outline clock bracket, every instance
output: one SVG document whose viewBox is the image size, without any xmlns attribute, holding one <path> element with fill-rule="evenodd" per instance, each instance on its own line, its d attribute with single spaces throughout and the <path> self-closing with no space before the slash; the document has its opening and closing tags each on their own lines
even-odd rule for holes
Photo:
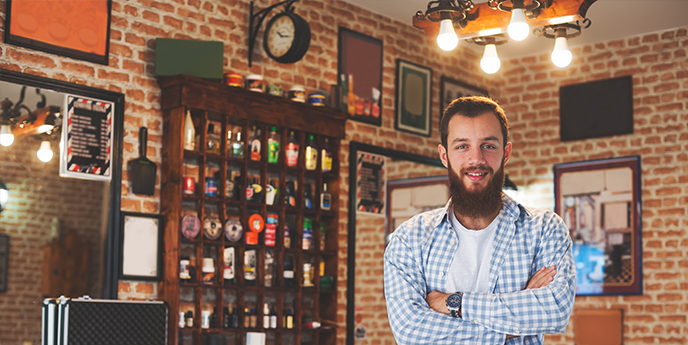
<svg viewBox="0 0 688 345">
<path fill-rule="evenodd" d="M 292 4 L 301 0 L 287 0 L 275 4 L 268 7 L 255 13 L 254 12 L 254 3 L 252 0 L 250 4 L 249 29 L 248 54 L 248 66 L 251 67 L 252 65 L 252 60 L 253 50 L 257 36 L 259 30 L 265 18 L 273 9 L 283 5 L 284 7 L 284 12 L 294 11 L 293 10 Z"/>
</svg>

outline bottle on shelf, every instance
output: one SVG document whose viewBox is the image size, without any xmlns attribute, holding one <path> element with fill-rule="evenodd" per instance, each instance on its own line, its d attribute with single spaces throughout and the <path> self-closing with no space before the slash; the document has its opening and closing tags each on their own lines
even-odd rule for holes
<svg viewBox="0 0 688 345">
<path fill-rule="evenodd" d="M 236 158 L 243 158 L 244 154 L 244 143 L 242 137 L 241 127 L 237 126 L 235 129 L 236 139 L 232 144 L 232 156 Z"/>
<path fill-rule="evenodd" d="M 303 230 L 302 249 L 305 250 L 309 250 L 311 249 L 312 239 L 312 220 L 309 218 L 304 218 L 303 221 Z"/>
<path fill-rule="evenodd" d="M 288 224 L 285 224 L 283 230 L 284 230 L 283 234 L 284 236 L 283 241 L 284 244 L 284 248 L 290 248 L 291 246 L 291 239 L 290 228 Z"/>
<path fill-rule="evenodd" d="M 271 130 L 269 134 L 268 141 L 268 163 L 278 163 L 279 157 L 279 140 L 277 136 L 276 129 L 275 127 L 271 127 Z"/>
<path fill-rule="evenodd" d="M 329 140 L 328 138 L 324 138 L 324 142 L 323 147 L 321 151 L 321 168 L 322 172 L 327 172 L 332 170 L 333 160 L 333 154 L 331 149 L 329 145 Z"/>
<path fill-rule="evenodd" d="M 240 321 L 240 317 L 239 312 L 237 307 L 233 307 L 232 310 L 230 327 L 233 328 L 239 328 Z"/>
<path fill-rule="evenodd" d="M 285 287 L 290 288 L 294 288 L 295 286 L 294 273 L 294 258 L 290 256 L 286 256 L 284 262 L 284 268 L 283 272 L 284 282 Z"/>
<path fill-rule="evenodd" d="M 224 329 L 229 329 L 231 325 L 231 317 L 228 306 L 224 306 L 223 309 L 223 313 L 222 322 L 223 320 L 222 327 Z"/>
<path fill-rule="evenodd" d="M 186 325 L 187 328 L 190 328 L 194 326 L 193 313 L 193 311 L 187 311 L 185 315 Z"/>
<path fill-rule="evenodd" d="M 206 144 L 206 153 L 220 154 L 220 140 L 219 136 L 215 133 L 215 126 L 213 123 L 209 123 L 207 127 Z"/>
<path fill-rule="evenodd" d="M 251 139 L 249 144 L 250 158 L 253 161 L 260 161 L 261 159 L 261 151 L 260 130 L 255 126 L 253 126 L 253 135 Z"/>
<path fill-rule="evenodd" d="M 270 310 L 268 304 L 269 303 L 264 303 L 263 314 L 263 328 L 268 329 L 270 328 Z"/>
<path fill-rule="evenodd" d="M 243 321 L 244 328 L 248 328 L 250 327 L 251 319 L 251 315 L 250 310 L 247 306 L 244 310 L 244 323 Z"/>
<path fill-rule="evenodd" d="M 185 118 L 183 132 L 184 130 L 184 149 L 189 151 L 194 150 L 195 146 L 195 130 L 190 111 L 187 110 Z"/>
<path fill-rule="evenodd" d="M 290 131 L 289 134 L 288 141 L 286 149 L 286 163 L 288 167 L 295 167 L 298 162 L 299 146 L 298 142 L 295 137 L 294 131 Z"/>
<path fill-rule="evenodd" d="M 187 283 L 191 281 L 190 268 L 190 260 L 188 256 L 182 256 L 180 262 L 180 275 L 179 277 L 181 282 Z"/>
<path fill-rule="evenodd" d="M 267 205 L 274 205 L 275 199 L 277 198 L 278 194 L 278 190 L 274 185 L 274 181 L 272 180 L 271 179 L 266 187 L 266 199 L 265 201 Z"/>
<path fill-rule="evenodd" d="M 323 210 L 330 210 L 331 208 L 332 195 L 328 192 L 326 183 L 323 184 L 323 189 L 321 193 L 320 208 Z"/>
<path fill-rule="evenodd" d="M 356 97 L 353 91 L 354 85 L 353 79 L 353 75 L 349 73 L 348 78 L 349 78 L 347 88 L 348 93 L 347 96 L 347 109 L 348 113 L 352 116 L 356 114 Z"/>
<path fill-rule="evenodd" d="M 314 135 L 310 134 L 308 138 L 308 141 L 306 145 L 305 156 L 305 166 L 307 170 L 314 170 L 317 168 L 318 154 L 315 144 Z"/>
<path fill-rule="evenodd" d="M 304 187 L 304 206 L 307 210 L 312 208 L 312 185 L 310 184 L 305 184 Z"/>
<path fill-rule="evenodd" d="M 348 87 L 345 74 L 341 74 L 340 76 L 341 94 L 341 111 L 347 113 L 348 111 Z"/>
<path fill-rule="evenodd" d="M 235 277 L 234 269 L 235 255 L 235 251 L 234 247 L 225 247 L 223 254 L 223 259 L 224 264 L 223 275 L 225 285 L 234 283 L 234 275 Z"/>
<path fill-rule="evenodd" d="M 312 264 L 309 262 L 304 262 L 303 265 L 303 286 L 306 287 L 313 287 L 312 278 L 312 272 L 311 274 Z"/>
<path fill-rule="evenodd" d="M 213 306 L 213 310 L 210 316 L 210 324 L 209 322 L 210 328 L 217 328 L 217 308 Z"/>
<path fill-rule="evenodd" d="M 255 308 L 251 308 L 250 311 L 250 318 L 249 327 L 252 328 L 257 328 L 257 319 L 258 317 L 257 312 Z"/>
<path fill-rule="evenodd" d="M 266 287 L 272 287 L 274 278 L 274 265 L 275 259 L 274 252 L 268 249 L 265 253 L 265 262 L 264 266 L 265 270 L 264 283 Z"/>
<path fill-rule="evenodd" d="M 254 249 L 245 251 L 244 256 L 244 264 L 245 274 L 244 281 L 246 286 L 256 286 L 256 265 L 257 261 L 256 254 L 256 250 Z"/>
<path fill-rule="evenodd" d="M 319 247 L 321 251 L 324 251 L 326 247 L 326 231 L 325 224 L 326 223 L 322 222 L 320 224 L 320 236 Z"/>
<path fill-rule="evenodd" d="M 214 260 L 215 259 L 206 257 L 207 258 L 203 258 L 203 266 L 202 268 L 203 276 L 202 280 L 204 284 L 213 284 L 215 281 L 215 273 Z"/>
<path fill-rule="evenodd" d="M 294 181 L 290 180 L 288 180 L 287 182 L 286 180 L 285 191 L 285 203 L 287 206 L 296 207 L 296 194 L 295 185 Z"/>
</svg>

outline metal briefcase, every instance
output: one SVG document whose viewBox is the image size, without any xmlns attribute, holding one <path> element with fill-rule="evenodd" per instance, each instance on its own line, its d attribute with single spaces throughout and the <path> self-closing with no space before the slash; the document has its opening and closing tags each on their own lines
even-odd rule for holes
<svg viewBox="0 0 688 345">
<path fill-rule="evenodd" d="M 42 345 L 166 345 L 168 333 L 168 306 L 166 302 L 160 301 L 132 301 L 110 300 L 84 298 L 72 299 L 64 297 L 44 299 L 42 310 Z"/>
</svg>

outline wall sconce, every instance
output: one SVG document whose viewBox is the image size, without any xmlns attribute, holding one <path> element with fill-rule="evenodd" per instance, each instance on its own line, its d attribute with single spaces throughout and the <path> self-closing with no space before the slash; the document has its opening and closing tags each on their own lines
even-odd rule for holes
<svg viewBox="0 0 688 345">
<path fill-rule="evenodd" d="M 555 45 L 551 55 L 551 60 L 556 67 L 563 68 L 567 67 L 572 62 L 572 54 L 568 48 L 567 40 L 576 37 L 580 35 L 583 28 L 588 28 L 591 24 L 591 20 L 586 18 L 581 21 L 577 21 L 574 23 L 568 23 L 546 26 L 542 28 L 537 28 L 533 31 L 536 36 L 543 36 L 551 39 L 555 39 Z"/>
<path fill-rule="evenodd" d="M 4 210 L 9 198 L 9 190 L 8 188 L 0 178 L 0 213 Z"/>
</svg>

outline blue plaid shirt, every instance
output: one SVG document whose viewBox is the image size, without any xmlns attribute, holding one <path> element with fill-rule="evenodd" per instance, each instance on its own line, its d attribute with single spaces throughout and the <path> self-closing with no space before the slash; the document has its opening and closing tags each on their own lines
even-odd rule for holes
<svg viewBox="0 0 688 345">
<path fill-rule="evenodd" d="M 502 212 L 494 242 L 494 248 L 490 263 L 489 279 L 490 293 L 464 291 L 462 306 L 462 318 L 457 318 L 431 310 L 425 299 L 429 292 L 446 290 L 447 273 L 459 242 L 449 218 L 450 202 L 443 208 L 422 213 L 403 223 L 392 235 L 384 256 L 384 288 L 390 324 L 398 344 L 408 344 L 543 344 L 545 333 L 564 333 L 573 308 L 576 285 L 576 275 L 572 252 L 572 243 L 568 231 L 560 217 L 548 210 L 526 208 L 503 194 Z M 555 265 L 557 272 L 552 283 L 543 288 L 524 290 L 530 278 L 541 267 Z M 506 334 L 517 336 L 506 341 Z"/>
</svg>

